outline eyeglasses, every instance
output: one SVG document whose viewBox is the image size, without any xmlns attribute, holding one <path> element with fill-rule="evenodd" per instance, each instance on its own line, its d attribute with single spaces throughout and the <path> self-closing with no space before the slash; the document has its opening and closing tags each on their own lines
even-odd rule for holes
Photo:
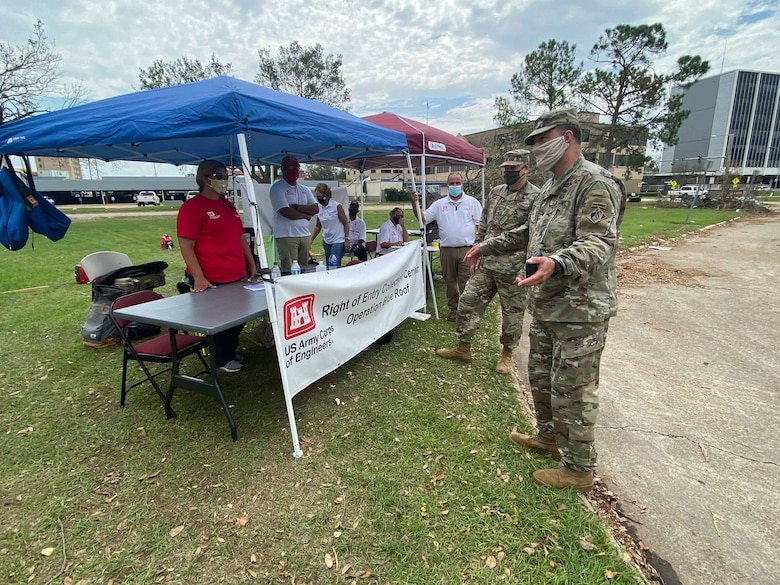
<svg viewBox="0 0 780 585">
<path fill-rule="evenodd" d="M 213 173 L 209 175 L 209 176 L 218 180 L 227 180 L 229 177 L 229 175 L 224 173 Z"/>
</svg>

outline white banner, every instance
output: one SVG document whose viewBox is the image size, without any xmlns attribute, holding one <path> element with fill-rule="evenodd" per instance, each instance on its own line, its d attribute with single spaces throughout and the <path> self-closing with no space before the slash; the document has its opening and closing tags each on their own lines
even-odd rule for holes
<svg viewBox="0 0 780 585">
<path fill-rule="evenodd" d="M 359 264 L 325 272 L 307 273 L 278 279 L 275 288 L 275 300 L 279 334 L 276 338 L 276 348 L 280 365 L 284 365 L 287 381 L 285 391 L 289 400 L 307 386 L 343 364 L 425 305 L 425 276 L 422 264 L 421 240 L 416 240 L 393 252 Z"/>
</svg>

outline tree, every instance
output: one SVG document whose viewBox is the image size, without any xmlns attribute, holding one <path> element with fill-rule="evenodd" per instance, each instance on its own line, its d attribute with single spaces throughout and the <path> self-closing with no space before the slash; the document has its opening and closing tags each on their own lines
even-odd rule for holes
<svg viewBox="0 0 780 585">
<path fill-rule="evenodd" d="M 709 63 L 698 56 L 685 55 L 679 58 L 675 70 L 668 74 L 655 73 L 652 69 L 652 59 L 661 56 L 667 51 L 666 33 L 661 23 L 649 25 L 619 25 L 613 29 L 607 29 L 592 49 L 590 55 L 591 60 L 603 66 L 585 74 L 579 88 L 582 99 L 590 107 L 607 118 L 607 130 L 601 138 L 591 133 L 591 147 L 595 139 L 608 164 L 615 149 L 625 151 L 629 156 L 629 164 L 637 164 L 644 158 L 636 154 L 645 147 L 647 141 L 672 145 L 677 142 L 679 129 L 689 112 L 682 109 L 682 94 L 668 96 L 669 85 L 688 85 L 698 79 L 709 70 Z"/>
<path fill-rule="evenodd" d="M 328 166 L 316 165 L 307 165 L 306 170 L 306 175 L 307 179 L 312 180 L 324 181 L 328 180 L 333 181 L 346 178 L 346 174 L 344 170 Z"/>
<path fill-rule="evenodd" d="M 538 49 L 525 56 L 524 66 L 511 77 L 510 98 L 497 97 L 495 101 L 497 112 L 494 118 L 502 127 L 509 127 L 527 120 L 531 110 L 541 107 L 546 111 L 571 105 L 574 97 L 572 88 L 576 88 L 582 74 L 582 64 L 575 64 L 576 45 L 570 45 L 565 41 L 559 42 L 553 39 L 539 45 Z"/>
<path fill-rule="evenodd" d="M 146 69 L 139 69 L 139 82 L 144 90 L 185 84 L 231 73 L 232 63 L 224 64 L 218 61 L 214 54 L 212 53 L 210 62 L 204 66 L 198 59 L 192 59 L 186 56 L 180 57 L 173 61 L 167 62 L 156 60 Z"/>
<path fill-rule="evenodd" d="M 78 103 L 85 94 L 81 84 L 65 86 L 58 91 L 55 87 L 61 76 L 60 70 L 61 56 L 56 53 L 53 45 L 48 44 L 43 21 L 37 20 L 32 34 L 23 45 L 0 43 L 0 124 L 30 116 L 48 110 L 41 105 L 44 100 L 61 99 L 65 107 Z"/>
<path fill-rule="evenodd" d="M 279 54 L 276 58 L 271 55 L 270 49 L 262 49 L 258 51 L 260 73 L 255 78 L 256 82 L 278 90 L 321 102 L 342 109 L 347 109 L 350 98 L 350 91 L 346 86 L 341 72 L 342 55 L 325 55 L 322 47 L 319 43 L 312 47 L 302 47 L 296 40 L 287 47 L 279 47 Z"/>
</svg>

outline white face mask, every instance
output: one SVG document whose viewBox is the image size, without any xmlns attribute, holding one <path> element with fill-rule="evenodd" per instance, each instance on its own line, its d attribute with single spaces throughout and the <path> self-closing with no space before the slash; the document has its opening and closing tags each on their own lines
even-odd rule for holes
<svg viewBox="0 0 780 585">
<path fill-rule="evenodd" d="M 219 194 L 222 195 L 226 194 L 228 190 L 228 180 L 224 180 L 210 179 L 210 185 L 213 190 Z"/>
<path fill-rule="evenodd" d="M 558 137 L 547 142 L 534 147 L 533 152 L 535 156 L 537 166 L 547 171 L 551 170 L 563 156 L 568 146 L 563 135 Z"/>
</svg>

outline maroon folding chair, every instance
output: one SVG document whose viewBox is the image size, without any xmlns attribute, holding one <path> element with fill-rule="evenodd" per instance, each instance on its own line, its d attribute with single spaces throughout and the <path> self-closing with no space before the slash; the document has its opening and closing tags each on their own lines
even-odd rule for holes
<svg viewBox="0 0 780 585">
<path fill-rule="evenodd" d="M 132 293 L 118 298 L 112 303 L 109 313 L 109 317 L 118 330 L 124 347 L 123 354 L 122 383 L 120 405 L 124 407 L 127 394 L 131 389 L 148 381 L 166 406 L 166 415 L 169 419 L 175 415 L 166 402 L 166 396 L 155 378 L 167 372 L 171 372 L 171 381 L 167 386 L 171 391 L 173 376 L 178 374 L 182 359 L 193 354 L 197 355 L 204 369 L 195 376 L 210 372 L 202 351 L 208 348 L 208 339 L 204 336 L 197 336 L 170 330 L 151 338 L 134 342 L 129 339 L 128 330 L 131 320 L 113 314 L 116 310 L 163 298 L 159 293 L 149 290 Z M 128 365 L 130 361 L 136 361 L 145 375 L 144 379 L 128 385 Z M 151 372 L 147 363 L 168 364 L 167 367 Z"/>
<path fill-rule="evenodd" d="M 374 240 L 366 242 L 366 246 L 367 254 L 369 258 L 375 258 L 376 256 L 377 247 L 378 245 L 376 240 Z"/>
</svg>

